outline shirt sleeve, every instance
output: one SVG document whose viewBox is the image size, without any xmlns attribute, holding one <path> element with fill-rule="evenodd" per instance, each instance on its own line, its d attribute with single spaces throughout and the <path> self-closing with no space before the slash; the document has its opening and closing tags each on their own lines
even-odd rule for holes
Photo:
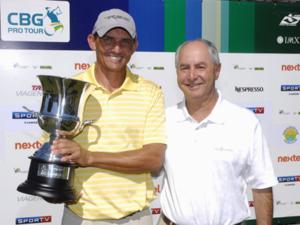
<svg viewBox="0 0 300 225">
<path fill-rule="evenodd" d="M 253 138 L 252 142 L 253 144 L 250 148 L 250 156 L 247 162 L 248 168 L 246 174 L 246 180 L 248 185 L 252 188 L 261 189 L 274 186 L 278 183 L 277 178 L 275 175 L 272 162 L 270 155 L 269 148 L 265 137 L 262 131 L 262 128 L 258 120 L 254 127 L 253 132 Z"/>
<path fill-rule="evenodd" d="M 164 100 L 164 96 L 162 91 L 160 87 L 156 87 L 153 92 L 153 97 L 148 109 L 145 122 L 144 137 L 143 144 L 159 143 L 163 143 L 166 144 L 165 123 L 166 122 L 165 115 Z"/>
</svg>

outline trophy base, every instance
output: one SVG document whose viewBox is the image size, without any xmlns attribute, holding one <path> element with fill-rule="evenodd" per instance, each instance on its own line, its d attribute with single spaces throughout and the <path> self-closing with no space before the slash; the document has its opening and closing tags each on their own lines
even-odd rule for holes
<svg viewBox="0 0 300 225">
<path fill-rule="evenodd" d="M 74 202 L 76 199 L 75 191 L 72 187 L 74 172 L 75 165 L 63 163 L 57 163 L 49 162 L 32 157 L 31 158 L 31 162 L 27 180 L 18 186 L 17 190 L 20 192 L 41 197 L 46 201 L 50 203 L 61 203 Z"/>
</svg>

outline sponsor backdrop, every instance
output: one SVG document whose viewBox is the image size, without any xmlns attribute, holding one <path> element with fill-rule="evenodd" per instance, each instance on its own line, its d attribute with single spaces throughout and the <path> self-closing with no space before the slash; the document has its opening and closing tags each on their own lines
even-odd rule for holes
<svg viewBox="0 0 300 225">
<path fill-rule="evenodd" d="M 93 24 L 100 11 L 114 7 L 120 8 L 130 13 L 136 21 L 139 40 L 139 46 L 138 51 L 154 51 L 159 52 L 164 51 L 171 52 L 175 50 L 179 43 L 187 39 L 197 38 L 201 36 L 214 41 L 223 52 L 258 53 L 300 53 L 300 2 L 289 3 L 244 1 L 236 0 L 227 1 L 215 0 L 204 1 L 198 0 L 153 0 L 149 1 L 125 0 L 108 0 L 99 2 L 98 0 L 89 0 L 89 5 L 81 1 L 63 1 L 1 0 L 1 32 L 0 49 L 42 49 L 89 50 L 86 40 L 86 36 L 92 29 Z"/>
<path fill-rule="evenodd" d="M 102 1 L 90 0 L 88 5 L 78 1 L 73 2 L 63 1 L 1 0 L 0 81 L 0 93 L 2 97 L 0 103 L 0 172 L 3 213 L 0 219 L 0 223 L 5 225 L 42 223 L 59 225 L 61 220 L 63 204 L 50 204 L 38 197 L 23 194 L 16 191 L 17 186 L 26 180 L 30 162 L 29 158 L 41 145 L 38 141 L 41 130 L 37 124 L 36 115 L 40 108 L 42 92 L 40 83 L 36 76 L 42 74 L 69 77 L 88 68 L 95 59 L 95 54 L 87 49 L 86 36 L 90 31 L 99 11 L 114 7 L 120 8 L 130 12 L 137 22 L 139 41 L 139 51 L 134 54 L 129 66 L 134 72 L 155 81 L 161 85 L 165 93 L 166 106 L 172 105 L 183 97 L 176 84 L 174 62 L 174 51 L 179 43 L 185 40 L 202 36 L 215 42 L 222 51 L 221 58 L 223 66 L 218 86 L 226 97 L 252 111 L 260 120 L 269 142 L 271 153 L 279 183 L 274 189 L 274 197 L 275 223 L 286 224 L 300 222 L 299 169 L 300 156 L 299 151 L 300 108 L 298 104 L 300 99 L 299 54 L 286 54 L 300 52 L 299 28 L 300 24 L 300 3 L 271 3 L 255 2 L 182 0 L 120 1 L 116 0 Z M 160 213 L 160 205 L 156 199 L 150 208 L 155 224 Z M 159 196 L 161 189 L 161 176 L 154 178 L 156 192 Z M 249 204 L 252 214 L 247 224 L 251 224 L 254 217 L 252 196 L 249 191 Z"/>
</svg>

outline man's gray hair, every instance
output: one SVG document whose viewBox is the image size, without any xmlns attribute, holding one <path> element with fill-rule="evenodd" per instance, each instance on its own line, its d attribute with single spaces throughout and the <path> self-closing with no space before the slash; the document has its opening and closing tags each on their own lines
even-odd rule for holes
<svg viewBox="0 0 300 225">
<path fill-rule="evenodd" d="M 208 50 L 211 57 L 213 63 L 217 65 L 221 64 L 220 63 L 220 60 L 218 51 L 216 47 L 212 42 L 205 39 L 199 38 L 200 39 L 190 40 L 186 41 L 179 46 L 176 51 L 175 56 L 175 65 L 177 69 L 179 61 L 179 56 L 181 51 L 184 46 L 192 42 L 198 41 L 203 43 L 207 45 L 208 46 Z"/>
</svg>

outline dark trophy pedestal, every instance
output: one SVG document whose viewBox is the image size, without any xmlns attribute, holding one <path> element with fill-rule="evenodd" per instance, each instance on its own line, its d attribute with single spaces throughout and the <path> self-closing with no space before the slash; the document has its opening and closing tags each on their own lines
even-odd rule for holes
<svg viewBox="0 0 300 225">
<path fill-rule="evenodd" d="M 75 191 L 72 186 L 73 183 L 74 171 L 75 166 L 71 164 L 65 164 L 53 163 L 38 159 L 39 158 L 30 157 L 31 161 L 27 180 L 18 186 L 17 190 L 24 193 L 41 197 L 48 202 L 53 203 L 74 202 L 76 199 Z"/>
</svg>

